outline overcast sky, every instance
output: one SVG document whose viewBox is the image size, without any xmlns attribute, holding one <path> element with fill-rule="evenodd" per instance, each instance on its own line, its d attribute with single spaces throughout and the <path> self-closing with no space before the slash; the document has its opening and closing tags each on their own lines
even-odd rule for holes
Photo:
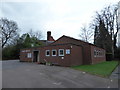
<svg viewBox="0 0 120 90">
<path fill-rule="evenodd" d="M 79 35 L 81 26 L 85 24 L 88 25 L 92 20 L 92 16 L 96 15 L 95 14 L 95 11 L 99 11 L 105 7 L 106 6 L 112 4 L 117 4 L 119 0 L 38 0 L 34 0 L 32 1 L 28 0 L 25 2 L 21 0 L 20 0 L 17 2 L 16 2 L 9 0 L 3 0 L 1 1 L 0 2 L 0 17 L 5 17 L 9 19 L 9 20 L 13 20 L 17 22 L 18 25 L 21 30 L 21 34 L 28 32 L 31 28 L 32 29 L 35 31 L 42 31 L 44 36 L 44 39 L 46 39 L 46 35 L 47 31 L 51 31 L 54 38 L 57 39 L 63 35 L 71 36 L 72 37 L 79 39 Z M 14 0 L 16 1 L 18 0 Z"/>
</svg>

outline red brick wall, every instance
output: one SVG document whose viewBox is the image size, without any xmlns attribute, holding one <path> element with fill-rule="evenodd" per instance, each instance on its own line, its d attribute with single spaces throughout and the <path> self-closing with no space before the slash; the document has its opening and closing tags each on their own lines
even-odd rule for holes
<svg viewBox="0 0 120 90">
<path fill-rule="evenodd" d="M 80 45 L 82 47 L 83 59 L 83 64 L 90 64 L 91 63 L 91 59 L 90 52 L 91 54 L 90 49 L 91 51 L 90 46 L 89 44 L 82 41 L 71 38 L 64 36 L 63 37 L 59 39 L 51 45 L 59 44 L 68 43 L 72 43 L 78 45 Z"/>
<path fill-rule="evenodd" d="M 82 47 L 78 46 L 72 45 L 71 54 L 71 66 L 82 65 L 83 63 L 83 56 Z"/>
<path fill-rule="evenodd" d="M 27 54 L 30 53 L 32 54 L 32 49 L 21 49 L 20 54 L 20 61 L 31 62 L 32 62 L 32 58 L 33 56 L 30 58 L 27 57 Z"/>
<path fill-rule="evenodd" d="M 106 61 L 105 50 L 97 47 L 95 46 L 91 46 L 91 57 L 92 61 L 91 64 L 99 63 L 105 61 Z M 94 50 L 102 52 L 102 56 L 101 54 L 95 55 L 94 54 Z"/>
<path fill-rule="evenodd" d="M 82 51 L 81 47 L 80 47 L 73 45 L 69 45 L 71 44 L 67 45 L 62 45 L 52 46 L 44 47 L 41 49 L 40 58 L 40 59 L 44 59 L 49 62 L 56 63 L 59 65 L 64 66 L 79 65 L 83 64 L 82 63 L 82 58 L 81 51 L 82 53 L 81 49 Z M 64 49 L 64 56 L 61 56 L 58 55 L 59 49 Z M 52 50 L 55 50 L 53 49 L 57 50 L 57 56 L 52 56 Z M 50 50 L 51 54 L 50 52 L 50 56 L 46 56 L 45 54 L 46 50 Z M 70 49 L 70 54 L 66 54 L 66 49 Z M 63 57 L 64 59 L 61 58 Z M 72 46 L 72 49 L 71 47 Z"/>
<path fill-rule="evenodd" d="M 40 59 L 44 59 L 48 62 L 50 62 L 60 65 L 65 66 L 69 66 L 70 62 L 70 60 L 69 56 L 65 55 L 65 50 L 70 48 L 69 45 L 61 45 L 59 46 L 52 46 L 44 47 L 41 49 L 40 58 Z M 58 56 L 58 53 L 59 49 L 64 49 L 64 56 Z M 52 56 L 52 50 L 56 50 L 57 52 L 57 56 Z M 47 51 L 45 50 L 50 50 L 50 56 L 46 56 L 45 52 Z M 61 58 L 64 57 L 64 59 Z"/>
<path fill-rule="evenodd" d="M 84 62 L 81 61 L 83 61 L 82 52 L 82 47 L 74 45 L 68 44 L 64 45 L 62 45 L 48 46 L 39 48 L 35 49 L 41 51 L 40 52 L 39 56 L 40 62 L 41 62 L 45 60 L 45 61 L 50 62 L 63 66 L 69 66 L 76 65 L 80 65 Z M 33 58 L 32 60 L 33 56 L 33 50 L 36 50 L 34 49 L 36 48 L 33 48 L 29 49 L 22 49 L 20 53 L 20 61 L 32 62 Z M 64 56 L 59 56 L 58 52 L 59 54 L 59 49 L 64 49 Z M 52 56 L 52 50 L 57 50 L 57 56 Z M 50 56 L 46 56 L 46 50 L 50 50 Z M 32 53 L 32 58 L 28 58 L 27 55 L 27 53 Z M 70 49 L 70 54 L 66 54 L 66 49 Z M 29 50 L 29 52 L 27 51 L 26 53 L 26 50 Z M 64 59 L 61 58 L 63 57 Z"/>
</svg>

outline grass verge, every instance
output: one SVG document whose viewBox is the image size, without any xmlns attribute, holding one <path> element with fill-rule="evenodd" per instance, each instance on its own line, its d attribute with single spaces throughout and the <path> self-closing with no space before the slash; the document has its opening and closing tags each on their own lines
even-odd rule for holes
<svg viewBox="0 0 120 90">
<path fill-rule="evenodd" d="M 71 68 L 79 70 L 84 71 L 88 73 L 100 76 L 105 77 L 109 77 L 107 76 L 111 75 L 112 71 L 115 69 L 118 64 L 118 61 L 106 61 L 101 63 L 90 65 L 86 65 L 72 66 Z"/>
</svg>

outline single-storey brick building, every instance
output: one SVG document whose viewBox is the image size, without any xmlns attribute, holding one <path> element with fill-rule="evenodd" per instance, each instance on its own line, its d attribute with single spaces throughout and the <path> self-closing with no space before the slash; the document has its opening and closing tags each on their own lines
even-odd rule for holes
<svg viewBox="0 0 120 90">
<path fill-rule="evenodd" d="M 97 47 L 95 45 L 70 37 L 64 35 L 55 41 L 51 35 L 51 32 L 47 32 L 47 41 L 45 42 L 49 43 L 45 46 L 31 48 L 21 49 L 20 54 L 20 61 L 33 62 L 41 62 L 39 63 L 48 62 L 54 64 L 60 65 L 63 66 L 72 66 L 86 64 L 93 64 L 101 62 L 106 60 L 105 51 L 104 49 Z"/>
</svg>

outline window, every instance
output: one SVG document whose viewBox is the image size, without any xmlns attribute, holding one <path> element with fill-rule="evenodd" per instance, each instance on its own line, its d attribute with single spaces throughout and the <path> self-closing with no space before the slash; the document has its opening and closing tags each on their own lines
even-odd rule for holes
<svg viewBox="0 0 120 90">
<path fill-rule="evenodd" d="M 46 56 L 50 56 L 50 50 L 46 50 Z"/>
<path fill-rule="evenodd" d="M 102 51 L 102 56 L 104 56 L 104 51 Z"/>
<path fill-rule="evenodd" d="M 98 50 L 96 52 L 98 57 L 99 53 Z"/>
<path fill-rule="evenodd" d="M 66 49 L 66 54 L 70 54 L 70 49 Z"/>
<path fill-rule="evenodd" d="M 64 49 L 59 49 L 59 56 L 64 56 Z"/>
<path fill-rule="evenodd" d="M 52 56 L 56 56 L 57 54 L 56 50 L 52 50 Z"/>
<path fill-rule="evenodd" d="M 100 52 L 102 51 L 98 50 L 98 56 L 100 56 Z"/>
<path fill-rule="evenodd" d="M 97 54 L 96 51 L 97 50 L 94 50 L 94 54 L 95 58 Z"/>
<path fill-rule="evenodd" d="M 31 53 L 27 53 L 27 58 L 31 58 Z"/>
<path fill-rule="evenodd" d="M 25 52 L 25 50 L 21 51 L 24 52 Z"/>
<path fill-rule="evenodd" d="M 102 51 L 100 51 L 100 56 L 102 56 Z"/>
<path fill-rule="evenodd" d="M 104 51 L 100 50 L 94 50 L 94 57 L 103 57 L 104 55 Z"/>
</svg>

